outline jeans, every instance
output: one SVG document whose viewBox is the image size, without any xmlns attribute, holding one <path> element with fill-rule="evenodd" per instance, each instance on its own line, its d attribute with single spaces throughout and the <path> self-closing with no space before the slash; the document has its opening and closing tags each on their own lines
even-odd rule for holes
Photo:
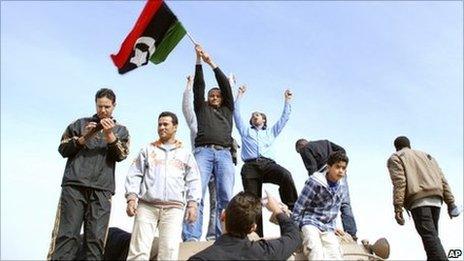
<svg viewBox="0 0 464 261">
<path fill-rule="evenodd" d="M 344 231 L 351 235 L 355 240 L 357 239 L 356 235 L 357 231 L 357 227 L 356 224 L 352 210 L 350 200 L 350 198 L 347 180 L 347 176 L 345 175 L 342 180 L 342 181 L 346 183 L 347 193 L 347 194 L 344 201 L 342 201 L 340 210 L 341 214 L 341 218 Z"/>
<path fill-rule="evenodd" d="M 201 173 L 202 185 L 202 198 L 205 198 L 206 189 L 211 178 L 214 174 L 216 190 L 216 211 L 215 234 L 216 240 L 222 233 L 221 225 L 219 219 L 222 211 L 227 205 L 232 197 L 234 181 L 234 167 L 229 149 L 216 149 L 208 147 L 198 147 L 194 149 L 194 155 Z M 200 240 L 202 234 L 203 216 L 203 206 L 201 203 L 198 209 L 198 216 L 197 221 L 190 223 L 184 223 L 182 236 L 184 241 Z"/>
<path fill-rule="evenodd" d="M 209 240 L 214 240 L 215 238 L 215 231 L 216 223 L 219 222 L 216 218 L 216 189 L 214 176 L 211 176 L 211 178 L 208 184 L 209 195 L 210 203 L 210 213 L 207 232 L 206 239 Z M 203 198 L 201 204 L 203 205 Z"/>
<path fill-rule="evenodd" d="M 415 227 L 417 231 L 421 237 L 425 251 L 427 256 L 427 260 L 448 260 L 445 252 L 440 240 L 438 236 L 438 223 L 440 212 L 440 207 L 422 206 L 424 207 L 418 207 L 411 210 L 411 213 L 414 221 Z"/>
</svg>

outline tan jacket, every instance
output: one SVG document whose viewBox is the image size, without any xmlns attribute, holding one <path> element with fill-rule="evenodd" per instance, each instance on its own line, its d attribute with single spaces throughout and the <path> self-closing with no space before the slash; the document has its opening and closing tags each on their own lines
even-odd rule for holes
<svg viewBox="0 0 464 261">
<path fill-rule="evenodd" d="M 393 185 L 393 203 L 395 207 L 395 211 L 400 211 L 403 207 L 409 209 L 411 205 L 415 200 L 432 196 L 438 196 L 442 198 L 447 205 L 454 203 L 454 197 L 451 192 L 450 187 L 435 159 L 428 154 L 424 152 L 407 148 L 403 149 L 394 153 L 387 161 L 387 165 Z"/>
</svg>

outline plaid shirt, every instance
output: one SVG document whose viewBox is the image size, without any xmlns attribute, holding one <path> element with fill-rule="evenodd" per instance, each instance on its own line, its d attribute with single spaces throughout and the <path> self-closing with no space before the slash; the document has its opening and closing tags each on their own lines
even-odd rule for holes
<svg viewBox="0 0 464 261">
<path fill-rule="evenodd" d="M 326 177 L 326 169 L 323 169 L 322 172 L 316 172 L 307 180 L 303 189 L 293 209 L 292 218 L 300 228 L 306 225 L 314 225 L 322 231 L 334 231 L 336 227 L 336 219 L 340 209 L 341 203 L 346 195 L 347 190 L 346 183 L 339 181 L 333 189 L 329 187 Z"/>
</svg>

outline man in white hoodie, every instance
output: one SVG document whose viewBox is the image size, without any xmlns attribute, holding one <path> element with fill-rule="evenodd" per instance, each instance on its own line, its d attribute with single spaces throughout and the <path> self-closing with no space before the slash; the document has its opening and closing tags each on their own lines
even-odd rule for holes
<svg viewBox="0 0 464 261">
<path fill-rule="evenodd" d="M 201 197 L 201 182 L 199 170 L 194 157 L 188 148 L 184 148 L 181 143 L 175 139 L 178 123 L 177 116 L 171 112 L 162 112 L 158 118 L 158 128 L 159 140 L 149 144 L 141 150 L 139 154 L 130 167 L 126 180 L 127 215 L 135 217 L 133 230 L 127 260 L 149 260 L 150 252 L 155 233 L 159 232 L 158 260 L 178 260 L 179 243 L 181 241 L 182 225 L 184 214 L 184 208 L 188 207 L 185 213 L 185 221 L 194 222 L 197 217 L 197 207 Z"/>
</svg>

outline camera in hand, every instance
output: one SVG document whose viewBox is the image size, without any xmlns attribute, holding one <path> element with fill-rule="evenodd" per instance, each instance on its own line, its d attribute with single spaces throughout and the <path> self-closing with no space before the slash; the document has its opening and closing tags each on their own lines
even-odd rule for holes
<svg viewBox="0 0 464 261">
<path fill-rule="evenodd" d="M 97 123 L 96 127 L 94 128 L 95 132 L 97 132 L 103 129 L 103 127 L 100 121 L 101 121 L 101 119 L 97 117 L 93 117 L 90 122 L 94 122 Z"/>
<path fill-rule="evenodd" d="M 88 122 L 93 122 L 97 123 L 96 127 L 94 128 L 85 135 L 84 134 L 84 139 L 86 139 L 86 140 L 92 136 L 99 131 L 103 129 L 103 127 L 101 123 L 99 118 L 98 117 L 94 117 Z"/>
</svg>

